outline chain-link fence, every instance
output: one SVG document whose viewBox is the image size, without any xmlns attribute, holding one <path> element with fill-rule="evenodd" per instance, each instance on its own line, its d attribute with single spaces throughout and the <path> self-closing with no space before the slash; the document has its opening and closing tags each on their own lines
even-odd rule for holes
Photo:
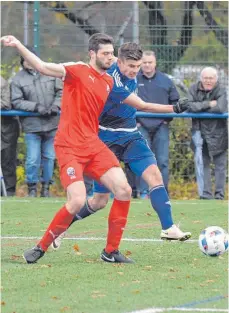
<svg viewBox="0 0 229 313">
<path fill-rule="evenodd" d="M 190 84 L 196 81 L 202 68 L 207 65 L 218 68 L 220 81 L 227 87 L 228 81 L 228 2 L 222 1 L 138 1 L 94 1 L 90 2 L 80 1 L 62 1 L 20 2 L 2 1 L 1 6 L 1 34 L 13 34 L 25 43 L 35 47 L 43 60 L 50 60 L 57 62 L 80 60 L 87 60 L 88 37 L 97 32 L 106 32 L 115 38 L 116 48 L 124 42 L 129 41 L 139 42 L 144 49 L 155 51 L 159 69 L 169 74 L 177 86 L 182 97 Z M 177 119 L 171 123 L 171 134 L 170 167 L 171 177 L 194 180 L 194 173 L 193 157 L 190 147 L 190 120 L 186 119 L 181 121 Z M 14 49 L 2 49 L 1 54 L 5 77 L 10 77 L 14 71 L 12 65 L 19 63 L 19 59 Z M 177 158 L 177 149 L 179 145 L 181 156 Z"/>
</svg>

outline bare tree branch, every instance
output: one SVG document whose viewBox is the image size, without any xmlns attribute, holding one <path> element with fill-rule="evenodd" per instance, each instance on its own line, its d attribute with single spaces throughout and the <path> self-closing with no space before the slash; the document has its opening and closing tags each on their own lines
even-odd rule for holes
<svg viewBox="0 0 229 313">
<path fill-rule="evenodd" d="M 87 19 L 83 19 L 83 18 L 78 16 L 69 10 L 64 3 L 60 1 L 56 1 L 56 5 L 52 9 L 57 12 L 61 13 L 69 20 L 73 23 L 75 24 L 78 23 L 79 27 L 87 34 L 90 36 L 96 33 L 99 33 L 100 31 L 94 27 L 89 23 L 88 18 Z"/>
<path fill-rule="evenodd" d="M 206 23 L 209 27 L 214 33 L 218 41 L 220 41 L 228 50 L 228 31 L 220 26 L 218 24 L 215 20 L 212 15 L 209 11 L 205 6 L 203 1 L 196 1 L 196 5 L 201 15 L 204 19 Z"/>
</svg>

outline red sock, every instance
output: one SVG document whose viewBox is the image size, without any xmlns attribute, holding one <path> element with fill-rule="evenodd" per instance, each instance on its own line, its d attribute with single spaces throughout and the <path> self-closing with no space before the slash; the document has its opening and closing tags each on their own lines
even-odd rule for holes
<svg viewBox="0 0 229 313">
<path fill-rule="evenodd" d="M 73 219 L 74 215 L 70 214 L 66 208 L 65 206 L 58 211 L 49 226 L 44 235 L 38 244 L 44 251 L 46 251 L 53 241 L 56 238 L 68 228 Z"/>
<path fill-rule="evenodd" d="M 123 201 L 115 199 L 114 199 L 110 212 L 108 222 L 108 227 L 107 244 L 105 250 L 108 254 L 109 253 L 115 250 L 118 250 L 119 246 L 125 226 L 127 222 L 127 218 L 130 205 L 130 201 Z"/>
</svg>

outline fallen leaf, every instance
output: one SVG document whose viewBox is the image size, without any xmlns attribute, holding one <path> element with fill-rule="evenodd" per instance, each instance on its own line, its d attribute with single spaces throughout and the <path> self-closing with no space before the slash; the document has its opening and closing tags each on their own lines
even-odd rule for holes
<svg viewBox="0 0 229 313">
<path fill-rule="evenodd" d="M 79 252 L 80 250 L 78 245 L 76 243 L 73 247 L 74 251 L 75 251 Z"/>
<path fill-rule="evenodd" d="M 145 266 L 145 269 L 150 270 L 152 267 L 153 266 Z"/>
<path fill-rule="evenodd" d="M 3 301 L 1 301 L 1 305 L 5 305 L 6 303 Z"/>
<path fill-rule="evenodd" d="M 183 289 L 183 287 L 179 286 L 178 285 L 177 289 Z"/>
<path fill-rule="evenodd" d="M 11 255 L 10 259 L 13 260 L 17 260 L 21 259 L 21 256 L 15 255 Z"/>
<path fill-rule="evenodd" d="M 46 285 L 46 283 L 45 282 L 41 282 L 40 285 L 41 287 L 45 287 Z"/>
<path fill-rule="evenodd" d="M 140 292 L 139 290 L 133 290 L 132 293 L 137 294 L 141 293 Z"/>
<path fill-rule="evenodd" d="M 95 263 L 95 260 L 90 259 L 86 259 L 85 262 L 88 263 Z"/>
<path fill-rule="evenodd" d="M 58 298 L 56 296 L 52 296 L 52 299 L 57 300 Z"/>
<path fill-rule="evenodd" d="M 60 312 L 64 312 L 70 309 L 70 307 L 66 306 L 62 308 L 61 307 Z"/>
<path fill-rule="evenodd" d="M 176 279 L 176 277 L 174 276 L 170 276 L 169 279 Z"/>
<path fill-rule="evenodd" d="M 121 275 L 125 274 L 122 272 L 117 272 L 117 274 Z"/>
<path fill-rule="evenodd" d="M 44 268 L 50 268 L 51 266 L 51 264 L 43 264 L 39 267 Z"/>
<path fill-rule="evenodd" d="M 17 226 L 22 224 L 20 223 L 22 222 L 20 222 L 16 223 Z"/>
<path fill-rule="evenodd" d="M 198 220 L 196 220 L 192 222 L 194 223 L 192 224 L 200 224 L 202 222 Z"/>
<path fill-rule="evenodd" d="M 145 214 L 145 215 L 150 216 L 152 216 L 152 214 L 148 212 L 146 213 Z"/>
<path fill-rule="evenodd" d="M 131 255 L 132 253 L 132 252 L 128 250 L 126 251 L 125 251 L 124 255 L 127 256 Z"/>
<path fill-rule="evenodd" d="M 216 281 L 213 280 L 206 280 L 207 283 L 212 283 Z"/>
<path fill-rule="evenodd" d="M 186 275 L 186 278 L 190 278 L 190 276 L 188 275 Z"/>
<path fill-rule="evenodd" d="M 173 268 L 171 268 L 170 267 L 169 272 L 176 272 L 178 271 Z"/>
</svg>

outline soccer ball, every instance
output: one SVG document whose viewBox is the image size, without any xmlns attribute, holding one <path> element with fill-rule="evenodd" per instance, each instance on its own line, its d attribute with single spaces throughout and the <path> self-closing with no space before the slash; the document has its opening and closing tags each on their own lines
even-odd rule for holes
<svg viewBox="0 0 229 313">
<path fill-rule="evenodd" d="M 229 237 L 227 233 L 220 227 L 216 226 L 210 226 L 205 229 L 200 233 L 198 242 L 200 250 L 206 255 L 211 256 L 217 256 L 221 255 L 226 251 L 227 251 L 229 244 Z"/>
</svg>

